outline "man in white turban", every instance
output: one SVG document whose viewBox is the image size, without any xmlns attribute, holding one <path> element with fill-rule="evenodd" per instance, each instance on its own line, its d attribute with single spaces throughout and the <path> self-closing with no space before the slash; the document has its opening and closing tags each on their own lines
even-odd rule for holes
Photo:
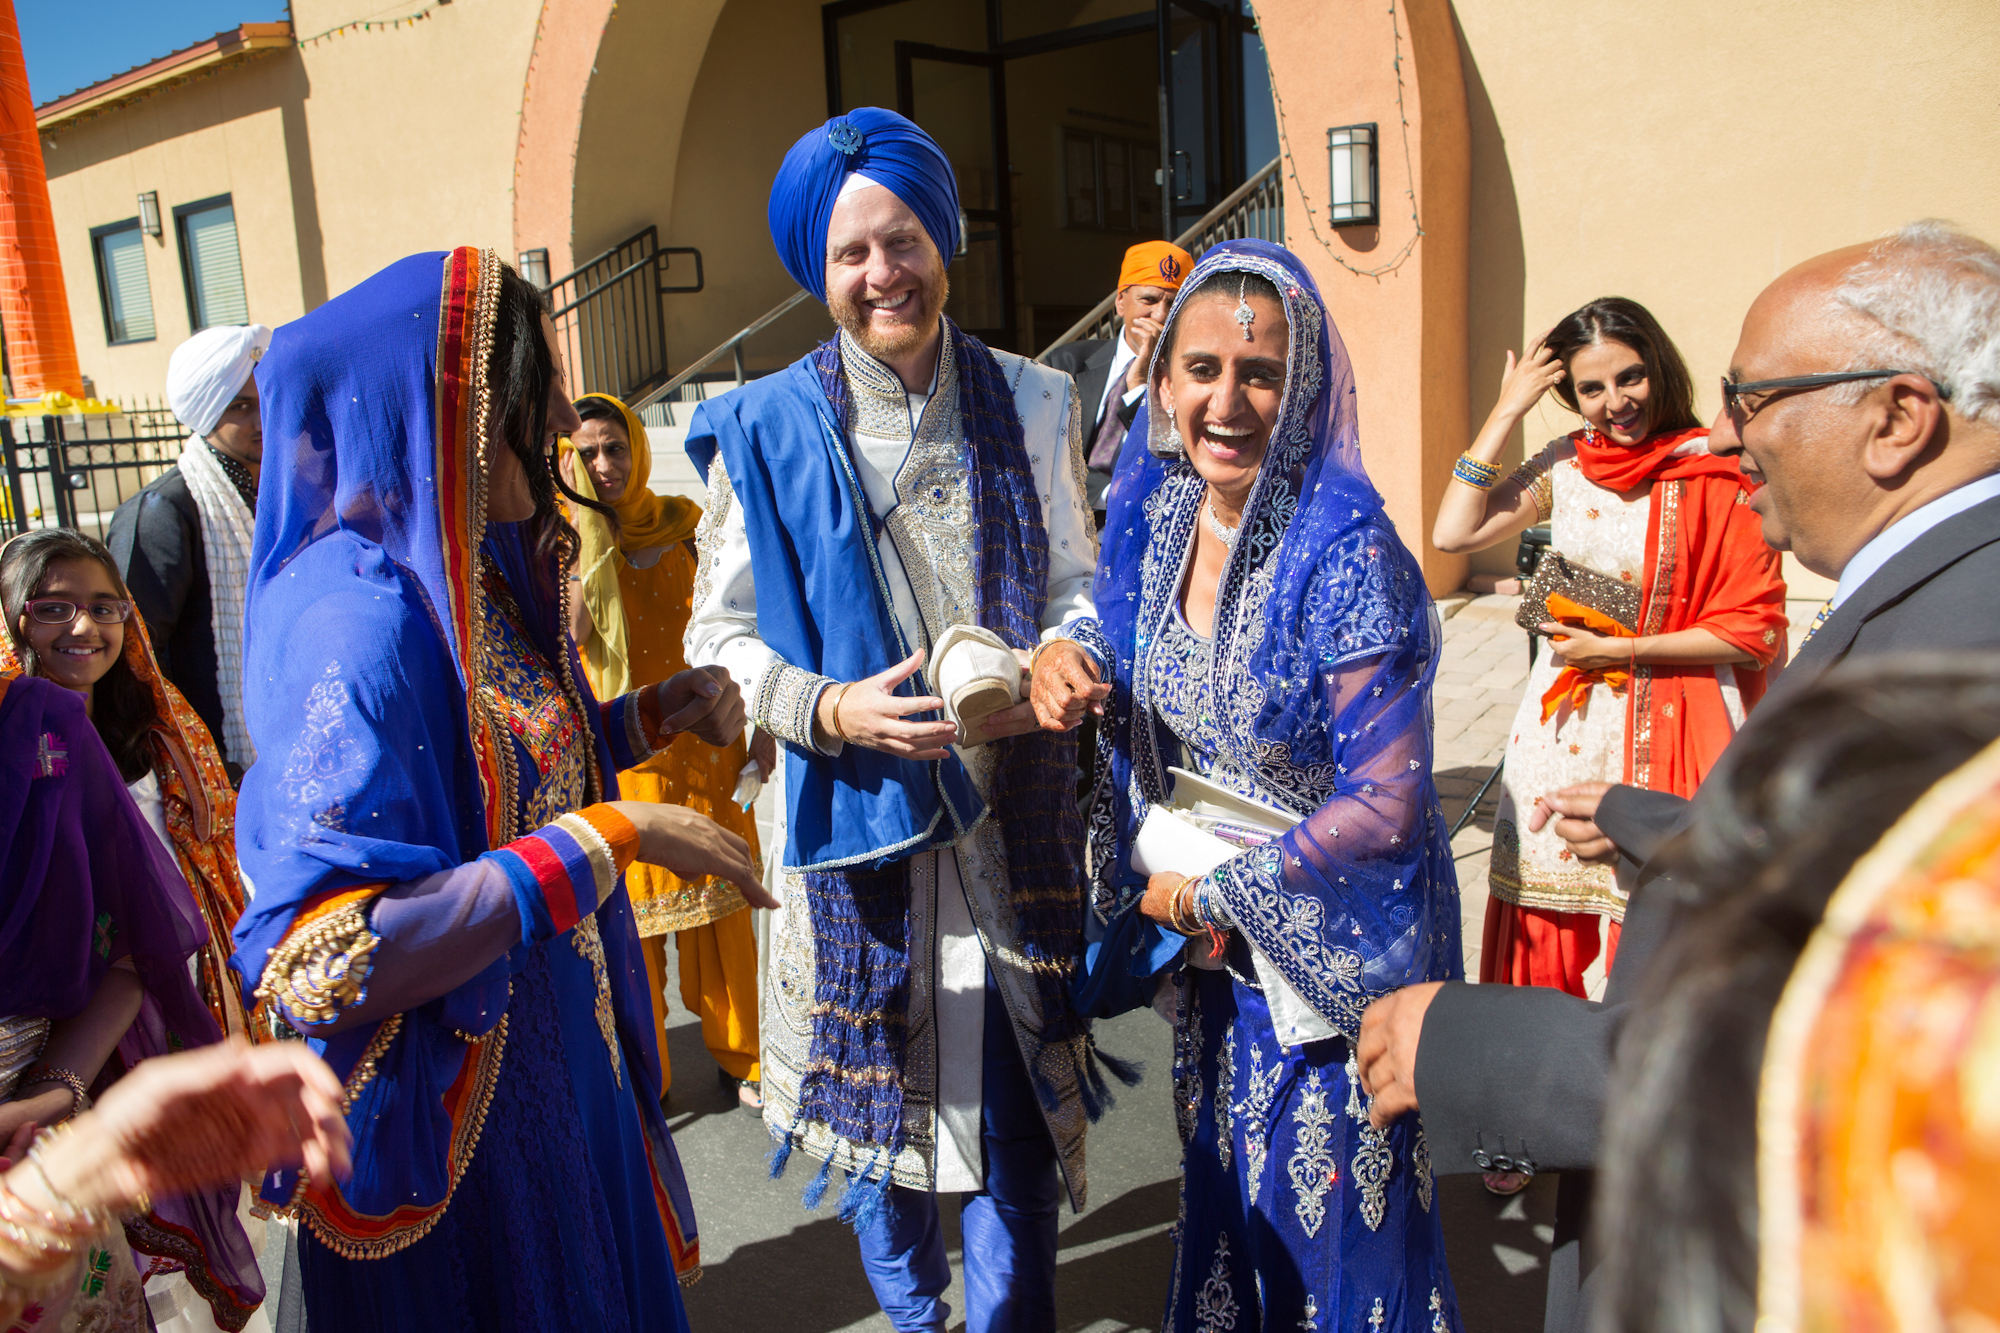
<svg viewBox="0 0 2000 1333">
<path fill-rule="evenodd" d="M 241 680 L 244 593 L 252 540 L 262 442 L 258 393 L 252 370 L 271 340 L 271 329 L 261 325 L 208 328 L 179 346 L 170 359 L 166 386 L 169 404 L 190 435 L 178 464 L 117 509 L 106 539 L 146 625 L 162 672 L 178 687 L 212 732 L 235 781 L 256 758 L 242 717 Z"/>
</svg>

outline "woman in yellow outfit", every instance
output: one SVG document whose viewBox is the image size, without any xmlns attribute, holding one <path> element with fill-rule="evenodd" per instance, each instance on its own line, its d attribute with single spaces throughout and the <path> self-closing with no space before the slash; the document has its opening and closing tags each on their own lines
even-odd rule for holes
<svg viewBox="0 0 2000 1333">
<path fill-rule="evenodd" d="M 635 681 L 664 679 L 686 668 L 682 645 L 698 569 L 691 540 L 703 511 L 693 500 L 655 495 L 648 487 L 652 456 L 643 424 L 623 402 L 609 395 L 589 394 L 574 403 L 583 425 L 560 445 L 561 477 L 578 495 L 613 507 L 618 524 L 583 506 L 571 506 L 580 541 L 570 625 L 598 698 L 616 698 Z M 683 1003 L 700 1017 L 706 1046 L 745 1105 L 759 1106 L 757 953 L 749 910 L 737 889 L 719 879 L 689 882 L 657 867 L 634 865 L 626 873 L 627 886 L 640 934 L 660 1040 L 663 1097 L 672 1081 L 665 1036 L 666 938 L 674 934 L 678 943 Z M 749 842 L 753 861 L 760 859 L 754 816 L 731 799 L 751 755 L 743 740 L 719 750 L 689 734 L 618 779 L 626 798 L 682 805 L 707 815 Z M 769 773 L 773 756 L 761 756 L 760 773 Z"/>
</svg>

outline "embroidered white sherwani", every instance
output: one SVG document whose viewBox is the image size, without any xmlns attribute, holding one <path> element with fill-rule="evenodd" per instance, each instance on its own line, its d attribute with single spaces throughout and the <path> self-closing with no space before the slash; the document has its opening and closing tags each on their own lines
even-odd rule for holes
<svg viewBox="0 0 2000 1333">
<path fill-rule="evenodd" d="M 990 964 L 1032 1068 L 1038 1056 L 1034 1034 L 1040 1001 L 1008 938 L 1006 851 L 990 813 L 953 846 L 912 857 L 911 975 L 904 1071 L 905 1147 L 891 1166 L 892 1180 L 907 1188 L 959 1193 L 982 1189 L 981 1105 L 986 972 Z M 906 641 L 927 648 L 951 625 L 977 623 L 972 557 L 973 522 L 956 366 L 947 337 L 933 383 L 921 392 L 907 392 L 895 374 L 842 334 L 842 361 L 851 403 L 852 462 L 880 531 L 876 543 L 892 609 Z M 749 534 L 718 454 L 711 465 L 709 503 L 698 537 L 701 568 L 685 648 L 691 665 L 724 665 L 743 690 L 754 722 L 785 742 L 825 754 L 813 736 L 813 710 L 829 681 L 784 661 L 759 636 Z M 1018 413 L 1048 536 L 1049 566 L 1042 639 L 1053 639 L 1067 622 L 1095 615 L 1090 593 L 1097 538 L 1085 500 L 1079 405 L 1069 375 L 995 350 Z M 771 888 L 785 902 L 771 923 L 762 1059 L 765 1118 L 775 1135 L 792 1136 L 811 1037 L 814 955 L 810 924 L 796 873 L 784 868 Z M 1079 1207 L 1084 1196 L 1084 1116 L 1073 1096 L 1047 1117 L 1069 1193 Z M 818 1125 L 806 1126 L 802 1144 L 810 1155 L 847 1170 L 861 1163 L 847 1144 Z M 991 747 L 958 750 L 984 799 L 990 796 L 993 762 Z M 787 842 L 782 810 L 775 844 Z"/>
</svg>

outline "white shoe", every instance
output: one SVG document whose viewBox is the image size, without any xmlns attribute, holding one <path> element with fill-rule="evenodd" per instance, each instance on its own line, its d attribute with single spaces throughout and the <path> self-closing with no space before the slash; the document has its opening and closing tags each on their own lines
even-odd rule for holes
<svg viewBox="0 0 2000 1333">
<path fill-rule="evenodd" d="M 938 638 L 931 653 L 931 678 L 938 693 L 945 701 L 946 717 L 959 727 L 959 744 L 974 747 L 984 741 L 970 739 L 989 715 L 1020 703 L 1023 698 L 1022 668 L 1018 657 L 995 632 L 975 625 L 954 625 Z"/>
</svg>

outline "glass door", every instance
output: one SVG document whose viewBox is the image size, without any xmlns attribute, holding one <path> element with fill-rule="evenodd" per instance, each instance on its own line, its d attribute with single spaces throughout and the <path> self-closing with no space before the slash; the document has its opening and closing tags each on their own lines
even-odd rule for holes
<svg viewBox="0 0 2000 1333">
<path fill-rule="evenodd" d="M 991 53 L 900 41 L 895 42 L 897 110 L 924 128 L 943 148 L 957 177 L 965 233 L 958 256 L 949 256 L 951 288 L 945 311 L 963 328 L 995 346 L 1012 351 L 1019 346 L 1014 294 L 1013 222 L 1007 152 L 1004 59 Z"/>
<path fill-rule="evenodd" d="M 1224 121 L 1221 76 L 1220 50 L 1223 36 L 1219 16 L 1210 5 L 1181 2 L 1161 4 L 1161 78 L 1166 140 L 1163 194 L 1167 237 L 1177 236 L 1221 199 L 1226 171 Z"/>
</svg>

